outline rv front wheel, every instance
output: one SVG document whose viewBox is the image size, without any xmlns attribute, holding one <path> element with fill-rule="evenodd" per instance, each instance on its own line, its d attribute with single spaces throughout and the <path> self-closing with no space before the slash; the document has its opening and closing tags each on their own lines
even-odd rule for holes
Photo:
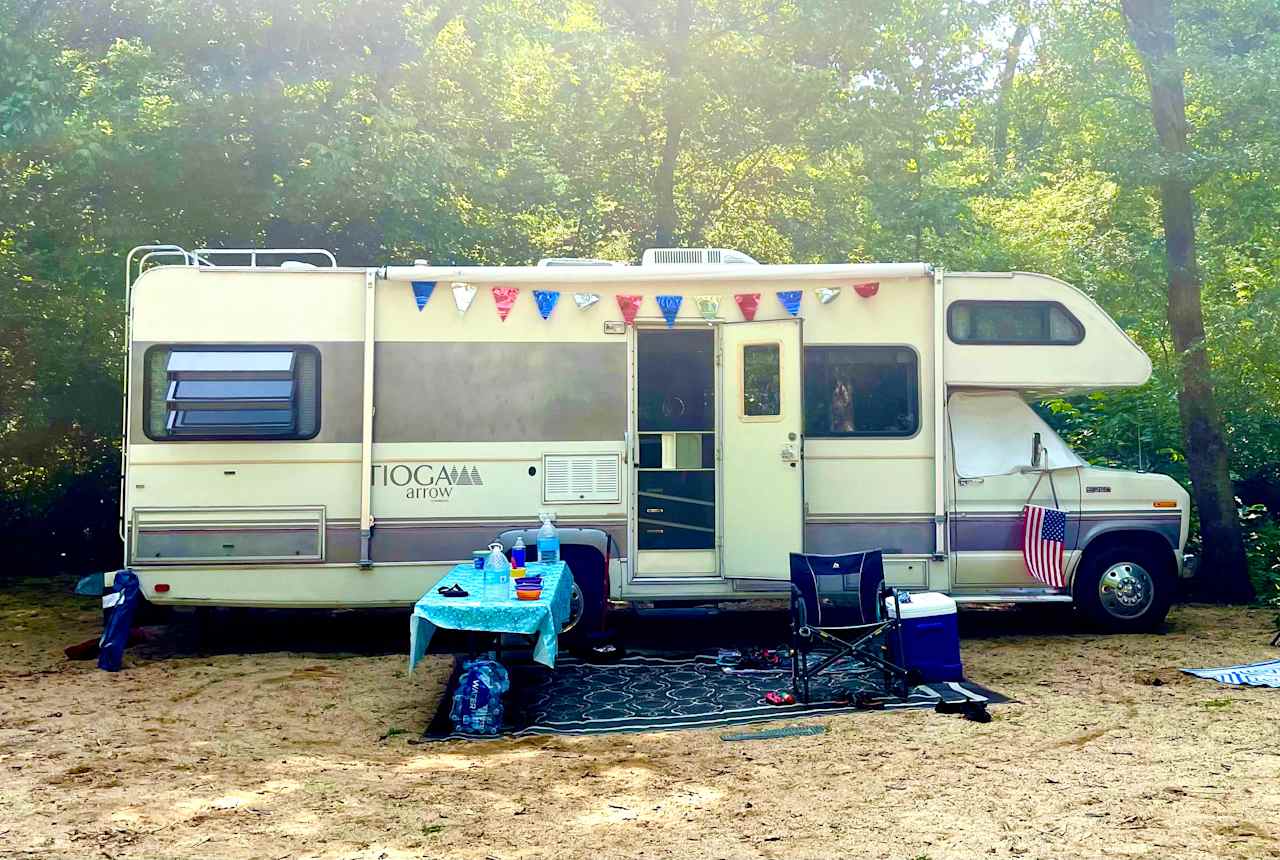
<svg viewBox="0 0 1280 860">
<path fill-rule="evenodd" d="M 1091 624 L 1101 629 L 1119 633 L 1152 631 L 1162 623 L 1172 602 L 1174 583 L 1167 570 L 1168 565 L 1158 554 L 1143 546 L 1118 544 L 1086 553 L 1074 585 L 1074 598 L 1076 606 Z"/>
</svg>

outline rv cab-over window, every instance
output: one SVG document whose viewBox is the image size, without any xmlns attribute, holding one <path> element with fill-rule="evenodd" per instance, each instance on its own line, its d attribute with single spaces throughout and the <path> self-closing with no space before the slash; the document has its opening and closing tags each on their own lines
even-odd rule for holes
<svg viewBox="0 0 1280 860">
<path fill-rule="evenodd" d="M 145 402 L 145 427 L 148 437 L 158 440 L 220 440 L 305 439 L 314 437 L 319 429 L 319 354 L 313 346 L 256 346 L 237 347 L 181 346 L 152 347 L 145 356 L 147 395 Z"/>
<path fill-rule="evenodd" d="M 1075 345 L 1083 340 L 1085 332 L 1082 324 L 1061 303 L 1049 301 L 963 300 L 952 303 L 947 310 L 949 339 L 958 344 L 1011 345 Z"/>
</svg>

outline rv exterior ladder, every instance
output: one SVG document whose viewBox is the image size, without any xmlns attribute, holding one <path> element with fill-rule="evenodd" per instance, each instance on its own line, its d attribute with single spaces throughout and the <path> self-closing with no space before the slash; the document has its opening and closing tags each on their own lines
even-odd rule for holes
<svg viewBox="0 0 1280 860">
<path fill-rule="evenodd" d="M 362 409 L 360 496 L 360 549 L 359 564 L 362 569 L 372 569 L 371 548 L 371 539 L 374 522 L 371 511 L 371 491 L 374 397 L 375 318 L 377 270 L 369 267 L 365 272 Z"/>
</svg>

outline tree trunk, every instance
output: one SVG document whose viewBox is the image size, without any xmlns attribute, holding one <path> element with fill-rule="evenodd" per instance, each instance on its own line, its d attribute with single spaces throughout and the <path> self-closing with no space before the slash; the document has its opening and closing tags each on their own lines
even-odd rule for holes
<svg viewBox="0 0 1280 860">
<path fill-rule="evenodd" d="M 1006 49 L 1004 63 L 997 85 L 997 101 L 995 107 L 995 124 L 993 145 L 994 169 L 997 176 L 1003 173 L 1007 156 L 1009 123 L 1008 100 L 1020 57 L 1022 45 L 1028 35 L 1029 29 L 1025 23 L 1019 23 Z"/>
<path fill-rule="evenodd" d="M 1185 173 L 1189 149 L 1183 80 L 1185 70 L 1178 57 L 1171 0 L 1121 0 L 1129 32 L 1141 56 L 1151 92 L 1153 119 L 1166 164 L 1160 191 L 1168 270 L 1168 318 L 1174 346 L 1179 357 L 1181 381 L 1179 404 L 1188 465 L 1199 516 L 1203 548 L 1200 571 L 1206 595 L 1227 602 L 1249 602 L 1255 597 L 1247 574 L 1247 560 L 1230 477 L 1227 448 L 1213 386 L 1205 339 L 1200 278 L 1196 262 L 1194 207 L 1191 184 Z"/>
<path fill-rule="evenodd" d="M 667 92 L 663 107 L 665 134 L 661 158 L 654 184 L 656 229 L 655 234 L 656 246 L 661 247 L 672 245 L 678 224 L 674 190 L 680 140 L 686 120 L 681 83 L 687 61 L 692 13 L 692 0 L 678 0 L 671 34 L 668 55 L 668 71 Z"/>
</svg>

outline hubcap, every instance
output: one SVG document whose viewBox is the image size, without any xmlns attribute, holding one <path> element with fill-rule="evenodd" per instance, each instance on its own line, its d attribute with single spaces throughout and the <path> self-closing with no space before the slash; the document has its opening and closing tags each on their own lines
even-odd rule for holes
<svg viewBox="0 0 1280 860">
<path fill-rule="evenodd" d="M 569 615 L 561 629 L 562 634 L 571 631 L 579 622 L 583 615 L 584 601 L 584 597 L 582 592 L 576 581 L 573 581 L 570 599 Z"/>
<path fill-rule="evenodd" d="M 1151 575 L 1141 566 L 1132 562 L 1121 562 L 1112 565 L 1103 573 L 1098 586 L 1100 600 L 1105 610 L 1114 617 L 1122 619 L 1132 619 L 1141 615 L 1151 606 L 1154 596 L 1154 585 Z"/>
</svg>

